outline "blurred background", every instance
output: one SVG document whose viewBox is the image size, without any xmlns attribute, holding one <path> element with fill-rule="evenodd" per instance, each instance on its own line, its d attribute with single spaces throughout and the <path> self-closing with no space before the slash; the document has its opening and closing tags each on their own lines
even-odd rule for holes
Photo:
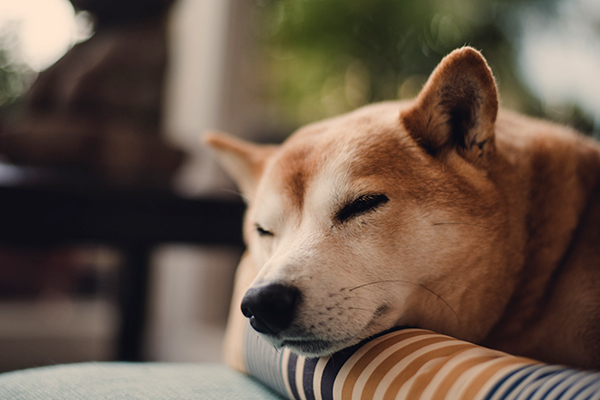
<svg viewBox="0 0 600 400">
<path fill-rule="evenodd" d="M 217 221 L 196 225 L 181 216 L 163 226 L 191 233 L 187 235 L 144 235 L 145 230 L 163 229 L 144 225 L 158 214 L 168 215 L 190 209 L 212 214 L 199 200 L 209 199 L 231 205 L 232 216 L 241 204 L 233 186 L 198 139 L 202 131 L 216 129 L 261 142 L 280 142 L 302 124 L 346 112 L 371 102 L 414 97 L 440 59 L 451 50 L 468 44 L 481 50 L 496 75 L 502 106 L 571 125 L 596 138 L 600 133 L 600 3 L 595 0 L 207 0 L 0 0 L 0 205 L 4 216 L 0 221 L 0 315 L 0 371 L 65 362 L 118 359 L 180 361 L 218 361 L 234 271 L 242 248 L 235 233 L 209 247 L 207 239 L 221 223 Z M 9 214 L 37 215 L 27 228 L 34 237 L 38 221 L 58 230 L 80 215 L 73 208 L 105 201 L 108 192 L 111 202 L 108 211 L 134 204 L 136 219 L 129 210 L 122 219 L 100 218 L 90 229 L 103 230 L 110 219 L 110 232 L 141 231 L 138 238 L 122 240 L 93 233 L 61 235 L 64 240 L 13 238 L 19 222 L 1 223 Z M 118 338 L 131 329 L 123 315 L 123 296 L 137 304 L 142 316 L 128 345 Z M 131 244 L 145 249 L 140 261 L 131 263 Z M 39 216 L 32 211 L 47 204 L 52 198 L 57 207 Z M 25 187 L 25 201 L 2 202 Z M 222 229 L 240 229 L 234 222 Z M 147 209 L 136 204 L 160 204 Z M 135 351 L 127 352 L 133 338 Z"/>
</svg>

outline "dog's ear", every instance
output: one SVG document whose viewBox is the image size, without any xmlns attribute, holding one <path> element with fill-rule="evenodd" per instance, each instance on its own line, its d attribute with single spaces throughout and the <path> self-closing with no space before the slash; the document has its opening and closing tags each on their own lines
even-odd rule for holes
<svg viewBox="0 0 600 400">
<path fill-rule="evenodd" d="M 270 145 L 260 145 L 245 141 L 223 133 L 213 132 L 204 134 L 203 141 L 215 150 L 222 165 L 236 183 L 244 196 L 245 199 L 252 199 L 254 195 L 259 180 L 262 174 L 265 162 L 276 149 L 278 146 Z"/>
<path fill-rule="evenodd" d="M 464 158 L 473 162 L 485 160 L 494 150 L 494 125 L 498 110 L 498 96 L 495 82 L 491 71 L 482 55 L 476 49 L 465 47 L 454 51 L 445 57 L 431 75 L 412 107 L 401 113 L 401 120 L 408 133 L 432 156 L 441 156 L 450 151 L 456 151 Z"/>
</svg>

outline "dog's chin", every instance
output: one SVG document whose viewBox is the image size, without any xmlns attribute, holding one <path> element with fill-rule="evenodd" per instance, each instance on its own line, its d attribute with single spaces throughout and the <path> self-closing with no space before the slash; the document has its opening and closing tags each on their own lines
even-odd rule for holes
<svg viewBox="0 0 600 400">
<path fill-rule="evenodd" d="M 273 344 L 278 348 L 287 347 L 293 352 L 300 355 L 311 358 L 321 357 L 330 355 L 354 344 L 355 344 L 355 341 L 349 340 L 335 340 L 313 339 L 284 339 Z"/>
</svg>

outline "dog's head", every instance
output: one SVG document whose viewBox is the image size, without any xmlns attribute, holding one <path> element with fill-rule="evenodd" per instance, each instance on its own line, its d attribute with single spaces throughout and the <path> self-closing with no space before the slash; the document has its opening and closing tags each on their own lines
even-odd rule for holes
<svg viewBox="0 0 600 400">
<path fill-rule="evenodd" d="M 498 171 L 493 130 L 499 104 L 494 80 L 483 56 L 469 47 L 452 52 L 438 66 L 415 101 L 378 104 L 302 128 L 280 146 L 261 146 L 218 134 L 206 137 L 238 184 L 248 203 L 244 234 L 252 259 L 261 270 L 243 299 L 242 309 L 254 328 L 277 346 L 287 346 L 298 353 L 315 356 L 331 353 L 396 325 L 409 325 L 433 329 L 471 340 L 481 339 L 496 320 L 500 309 L 507 302 L 502 287 L 509 278 L 506 271 L 508 226 L 506 201 L 493 182 Z"/>
</svg>

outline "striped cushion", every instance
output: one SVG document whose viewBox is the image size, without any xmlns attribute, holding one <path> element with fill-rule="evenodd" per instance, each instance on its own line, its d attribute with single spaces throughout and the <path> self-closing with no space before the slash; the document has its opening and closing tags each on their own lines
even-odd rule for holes
<svg viewBox="0 0 600 400">
<path fill-rule="evenodd" d="M 319 358 L 308 358 L 294 354 L 287 349 L 279 350 L 273 349 L 248 326 L 245 333 L 244 354 L 246 370 L 253 376 L 286 397 L 305 400 L 322 399 L 510 399 L 518 400 L 533 399 L 600 399 L 600 373 L 574 370 L 559 366 L 546 365 L 532 360 L 489 349 L 443 335 L 420 329 L 403 329 L 386 333 L 374 339 L 327 357 Z"/>
</svg>

